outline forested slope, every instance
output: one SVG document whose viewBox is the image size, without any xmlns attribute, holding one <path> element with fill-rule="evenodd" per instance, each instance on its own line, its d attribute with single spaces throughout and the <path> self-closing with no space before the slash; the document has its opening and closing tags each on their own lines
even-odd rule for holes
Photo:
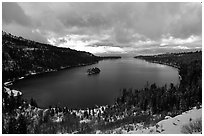
<svg viewBox="0 0 204 136">
<path fill-rule="evenodd" d="M 61 48 L 50 45 L 37 42 L 25 39 L 21 37 L 14 36 L 5 32 L 2 32 L 2 65 L 3 63 L 2 69 L 3 81 L 11 80 L 18 77 L 29 75 L 33 73 L 41 73 L 45 72 L 58 70 L 67 67 L 77 66 L 82 65 L 91 64 L 97 62 L 99 59 L 91 53 L 73 50 L 68 48 Z"/>
<path fill-rule="evenodd" d="M 181 76 L 180 83 L 179 87 L 173 91 L 168 91 L 167 94 L 170 93 L 169 96 L 174 97 L 172 96 L 176 97 L 173 100 L 173 98 L 169 100 L 169 104 L 172 103 L 177 103 L 176 109 L 183 110 L 183 111 L 187 110 L 191 107 L 202 103 L 202 54 L 201 50 L 196 52 L 178 53 L 165 54 L 150 56 L 136 56 L 135 58 L 143 59 L 147 61 L 152 62 L 164 64 L 176 67 L 179 69 L 179 75 Z M 167 106 L 165 107 L 168 107 L 168 103 Z"/>
</svg>

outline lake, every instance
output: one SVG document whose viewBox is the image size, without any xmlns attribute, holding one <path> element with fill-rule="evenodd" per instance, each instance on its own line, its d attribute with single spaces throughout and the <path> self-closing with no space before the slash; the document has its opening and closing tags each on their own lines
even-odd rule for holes
<svg viewBox="0 0 204 136">
<path fill-rule="evenodd" d="M 66 69 L 56 72 L 47 73 L 26 78 L 15 82 L 12 87 L 19 90 L 23 92 L 23 97 L 27 99 L 34 98 L 37 102 L 39 106 L 44 108 L 50 106 L 66 106 L 70 108 L 75 108 L 77 109 L 82 108 L 92 107 L 96 105 L 100 105 L 113 104 L 115 100 L 120 94 L 123 88 L 129 88 L 138 89 L 143 88 L 147 83 L 155 83 L 159 86 L 172 83 L 179 84 L 179 77 L 177 69 L 169 66 L 158 64 L 146 62 L 147 61 L 131 58 L 121 58 L 123 59 L 108 60 L 104 60 L 100 61 L 96 64 L 85 66 Z M 90 76 L 86 74 L 87 68 L 98 67 L 101 71 L 99 74 Z"/>
</svg>

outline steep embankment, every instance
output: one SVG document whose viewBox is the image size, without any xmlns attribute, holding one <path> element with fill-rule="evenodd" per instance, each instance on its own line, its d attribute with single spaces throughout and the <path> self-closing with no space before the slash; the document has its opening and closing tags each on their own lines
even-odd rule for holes
<svg viewBox="0 0 204 136">
<path fill-rule="evenodd" d="M 93 55 L 93 54 L 86 52 L 78 51 L 67 48 L 61 48 L 50 45 L 37 42 L 25 39 L 21 37 L 17 37 L 10 34 L 5 33 L 7 32 L 2 32 L 2 72 L 3 82 L 24 76 L 27 76 L 36 73 L 41 73 L 45 72 L 54 71 L 65 68 L 70 67 L 90 64 L 95 63 L 99 60 L 99 57 Z"/>
</svg>

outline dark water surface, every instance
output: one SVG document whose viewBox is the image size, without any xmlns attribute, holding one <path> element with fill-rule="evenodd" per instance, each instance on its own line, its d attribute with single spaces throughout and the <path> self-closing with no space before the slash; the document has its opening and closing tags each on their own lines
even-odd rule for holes
<svg viewBox="0 0 204 136">
<path fill-rule="evenodd" d="M 66 106 L 70 108 L 84 108 L 91 107 L 97 105 L 101 105 L 112 104 L 123 88 L 143 88 L 147 84 L 147 80 L 150 83 L 155 83 L 160 86 L 171 83 L 177 84 L 179 83 L 178 70 L 174 68 L 168 66 L 157 64 L 147 62 L 142 60 L 131 58 L 121 58 L 123 59 L 111 60 L 107 60 L 99 61 L 99 63 L 87 66 L 80 67 L 62 70 L 57 72 L 48 73 L 28 78 L 23 79 L 16 82 L 13 87 L 22 91 L 25 98 L 29 99 L 32 97 L 35 99 L 40 107 L 47 107 L 50 105 Z M 98 74 L 89 76 L 86 74 L 87 68 L 97 67 L 101 69 L 101 72 Z"/>
</svg>

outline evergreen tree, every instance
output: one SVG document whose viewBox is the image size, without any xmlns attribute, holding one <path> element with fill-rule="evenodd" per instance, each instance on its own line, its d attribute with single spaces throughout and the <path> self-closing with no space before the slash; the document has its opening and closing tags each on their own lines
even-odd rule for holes
<svg viewBox="0 0 204 136">
<path fill-rule="evenodd" d="M 30 100 L 30 105 L 34 107 L 38 107 L 37 103 L 32 97 Z"/>
<path fill-rule="evenodd" d="M 25 117 L 25 115 L 24 117 L 21 113 L 18 119 L 18 125 L 19 123 L 18 128 L 18 133 L 21 134 L 26 134 L 27 132 L 27 124 L 28 126 L 27 121 Z"/>
<path fill-rule="evenodd" d="M 17 108 L 22 105 L 22 97 L 18 91 L 16 98 L 16 104 Z"/>
<path fill-rule="evenodd" d="M 11 90 L 11 94 L 9 100 L 9 111 L 10 113 L 14 112 L 15 106 L 16 108 L 16 103 L 14 95 L 12 91 Z"/>
<path fill-rule="evenodd" d="M 13 117 L 12 116 L 9 120 L 8 127 L 8 133 L 11 134 L 17 134 L 18 133 L 17 128 L 17 122 L 15 118 Z"/>
</svg>

